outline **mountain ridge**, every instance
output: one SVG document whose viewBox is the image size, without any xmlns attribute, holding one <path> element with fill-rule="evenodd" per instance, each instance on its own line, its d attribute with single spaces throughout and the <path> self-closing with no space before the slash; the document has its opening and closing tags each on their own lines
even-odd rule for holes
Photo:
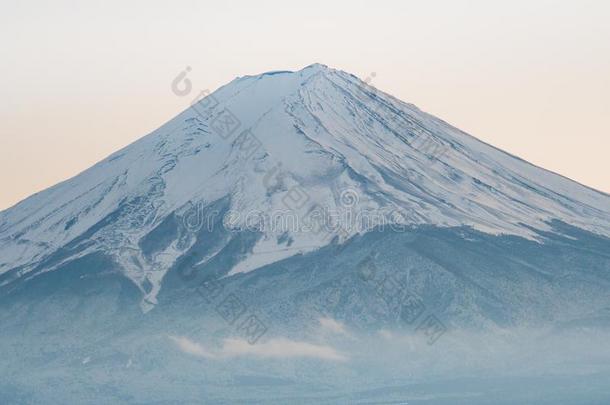
<svg viewBox="0 0 610 405">
<path fill-rule="evenodd" d="M 229 196 L 229 212 L 241 217 L 234 229 L 244 228 L 250 212 L 292 212 L 297 220 L 309 215 L 312 208 L 321 207 L 326 212 L 380 215 L 380 220 L 414 226 L 424 224 L 449 227 L 466 225 L 487 233 L 539 238 L 531 229 L 551 231 L 548 221 L 560 220 L 604 236 L 610 235 L 610 196 L 539 167 L 488 144 L 413 106 L 377 90 L 350 74 L 315 63 L 297 72 L 278 71 L 236 78 L 146 136 L 125 147 L 72 178 L 37 194 L 0 213 L 0 273 L 26 274 L 65 247 L 82 238 L 69 261 L 95 251 L 103 251 L 115 257 L 126 269 L 126 274 L 141 287 L 153 283 L 152 303 L 166 271 L 181 257 L 195 239 L 184 230 L 175 232 L 176 240 L 155 256 L 156 263 L 141 255 L 139 243 L 171 214 L 185 220 L 193 211 Z M 276 229 L 263 230 L 250 252 L 228 274 L 247 272 L 295 254 L 311 252 L 336 240 L 340 243 L 367 230 L 344 222 L 323 238 L 310 232 L 280 232 Z M 296 189 L 307 202 L 302 213 L 287 204 Z M 292 250 L 283 250 L 281 239 L 287 240 Z"/>
</svg>

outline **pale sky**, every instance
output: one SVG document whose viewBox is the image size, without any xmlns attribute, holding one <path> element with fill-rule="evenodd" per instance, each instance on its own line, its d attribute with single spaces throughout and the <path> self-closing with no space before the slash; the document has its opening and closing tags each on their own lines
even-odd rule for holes
<svg viewBox="0 0 610 405">
<path fill-rule="evenodd" d="M 187 107 L 191 98 L 173 95 L 170 82 L 187 66 L 193 68 L 189 77 L 196 89 L 215 89 L 238 76 L 274 70 L 297 70 L 315 61 L 353 73 L 364 79 L 376 73 L 370 84 L 441 118 L 483 140 L 541 166 L 598 189 L 610 193 L 610 35 L 610 1 L 299 1 L 94 1 L 60 1 L 0 2 L 0 87 L 3 91 L 0 106 L 0 211 L 34 193 L 75 175 L 115 151 L 152 131 Z"/>
</svg>

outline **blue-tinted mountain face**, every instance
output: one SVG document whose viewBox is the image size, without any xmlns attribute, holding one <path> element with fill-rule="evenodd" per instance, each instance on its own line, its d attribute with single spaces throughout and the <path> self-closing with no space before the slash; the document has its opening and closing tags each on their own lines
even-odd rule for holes
<svg viewBox="0 0 610 405">
<path fill-rule="evenodd" d="M 544 403 L 603 403 L 610 401 L 610 348 L 610 197 L 530 164 L 483 143 L 440 120 L 371 87 L 349 74 L 317 64 L 296 72 L 278 72 L 235 79 L 155 131 L 75 177 L 31 197 L 0 214 L 0 369 L 6 370 L 0 386 L 0 403 Z"/>
</svg>

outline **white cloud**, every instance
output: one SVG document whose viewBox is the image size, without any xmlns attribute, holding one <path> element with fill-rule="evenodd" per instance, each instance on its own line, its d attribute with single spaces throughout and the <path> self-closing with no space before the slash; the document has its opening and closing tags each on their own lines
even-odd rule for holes
<svg viewBox="0 0 610 405">
<path fill-rule="evenodd" d="M 228 356 L 235 356 L 248 355 L 266 358 L 291 358 L 295 357 L 314 358 L 333 361 L 347 361 L 347 357 L 339 353 L 333 348 L 329 346 L 319 345 L 301 341 L 295 341 L 283 338 L 276 338 L 268 341 L 252 345 L 242 339 L 225 339 L 223 346 L 223 353 Z"/>
<path fill-rule="evenodd" d="M 395 338 L 395 335 L 390 331 L 386 329 L 382 329 L 378 331 L 378 333 L 382 338 L 390 340 Z"/>
<path fill-rule="evenodd" d="M 348 335 L 348 333 L 344 324 L 333 319 L 328 317 L 320 317 L 319 321 L 321 328 L 326 331 L 337 334 Z"/>
<path fill-rule="evenodd" d="M 215 355 L 207 351 L 199 344 L 185 337 L 175 336 L 168 336 L 177 345 L 179 349 L 185 353 L 193 355 L 198 357 L 209 358 L 215 358 Z"/>
<path fill-rule="evenodd" d="M 173 336 L 168 336 L 182 352 L 199 357 L 210 359 L 227 358 L 245 356 L 264 358 L 315 358 L 330 361 L 346 361 L 349 359 L 344 355 L 337 352 L 333 347 L 292 340 L 283 338 L 277 338 L 251 345 L 245 339 L 228 338 L 223 341 L 222 348 L 214 353 L 207 350 L 201 345 L 185 337 Z"/>
</svg>

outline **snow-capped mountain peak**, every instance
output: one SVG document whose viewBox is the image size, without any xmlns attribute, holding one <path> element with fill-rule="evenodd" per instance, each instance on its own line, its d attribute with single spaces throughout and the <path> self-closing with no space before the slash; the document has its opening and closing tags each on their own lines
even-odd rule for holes
<svg viewBox="0 0 610 405">
<path fill-rule="evenodd" d="M 112 257 L 145 294 L 147 305 L 154 304 L 165 273 L 201 241 L 203 228 L 214 242 L 198 264 L 213 260 L 217 253 L 239 243 L 241 251 L 225 274 L 249 271 L 297 254 L 309 252 L 371 230 L 374 225 L 400 226 L 425 224 L 445 227 L 467 225 L 486 233 L 518 235 L 530 239 L 540 238 L 536 230 L 551 230 L 550 221 L 559 220 L 602 235 L 610 236 L 610 197 L 519 159 L 482 142 L 420 110 L 374 88 L 350 74 L 315 63 L 297 72 L 277 71 L 235 79 L 156 130 L 71 179 L 36 194 L 0 214 L 0 284 L 5 285 L 16 279 L 55 269 L 59 265 L 97 251 Z"/>
</svg>

